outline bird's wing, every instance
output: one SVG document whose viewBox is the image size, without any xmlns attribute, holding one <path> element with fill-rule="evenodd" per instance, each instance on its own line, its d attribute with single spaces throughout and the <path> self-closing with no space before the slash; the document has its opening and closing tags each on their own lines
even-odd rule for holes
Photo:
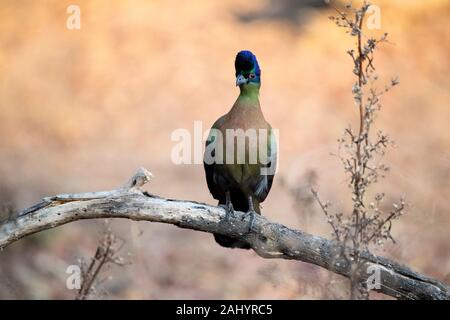
<svg viewBox="0 0 450 320">
<path fill-rule="evenodd" d="M 217 139 L 216 140 L 215 130 L 217 130 L 224 120 L 224 115 L 213 124 L 213 125 L 206 141 L 204 157 L 203 161 L 204 167 L 208 188 L 210 192 L 214 198 L 220 201 L 224 200 L 226 190 L 222 190 L 221 185 L 216 181 L 215 170 L 216 163 L 214 161 Z"/>
<path fill-rule="evenodd" d="M 257 198 L 259 202 L 263 202 L 267 196 L 272 186 L 273 181 L 277 166 L 278 155 L 277 154 L 277 145 L 276 136 L 270 127 L 270 132 L 267 149 L 268 151 L 268 160 L 267 164 L 260 166 L 261 173 L 254 187 L 254 193 Z"/>
</svg>

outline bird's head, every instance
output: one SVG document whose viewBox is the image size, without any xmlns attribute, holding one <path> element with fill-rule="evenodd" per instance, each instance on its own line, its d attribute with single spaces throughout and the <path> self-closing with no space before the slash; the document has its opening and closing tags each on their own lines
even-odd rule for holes
<svg viewBox="0 0 450 320">
<path fill-rule="evenodd" d="M 236 80 L 236 86 L 238 86 L 242 89 L 244 87 L 251 86 L 255 86 L 259 87 L 261 83 L 261 71 L 258 64 L 256 56 L 252 52 L 245 50 L 238 52 L 235 60 Z"/>
</svg>

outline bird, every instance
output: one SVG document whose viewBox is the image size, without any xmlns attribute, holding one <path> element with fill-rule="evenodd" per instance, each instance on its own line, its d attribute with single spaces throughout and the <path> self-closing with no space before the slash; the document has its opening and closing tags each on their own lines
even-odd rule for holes
<svg viewBox="0 0 450 320">
<path fill-rule="evenodd" d="M 271 126 L 266 120 L 262 112 L 259 99 L 259 93 L 261 85 L 261 71 L 256 57 L 250 50 L 242 50 L 237 53 L 235 60 L 235 66 L 236 86 L 239 87 L 240 92 L 230 111 L 218 119 L 212 126 L 206 141 L 205 150 L 203 161 L 207 185 L 209 190 L 212 195 L 226 211 L 225 219 L 227 220 L 233 215 L 235 210 L 249 213 L 249 232 L 253 231 L 253 225 L 256 214 L 261 214 L 260 204 L 265 200 L 272 186 L 277 164 L 277 154 L 276 137 Z M 214 234 L 215 241 L 220 245 L 227 248 L 251 249 L 247 242 L 218 234 Z M 235 132 L 244 133 L 244 139 L 240 139 L 240 135 Z M 239 143 L 244 144 L 241 154 L 237 151 L 242 147 Z M 233 135 L 228 135 L 230 131 Z"/>
</svg>

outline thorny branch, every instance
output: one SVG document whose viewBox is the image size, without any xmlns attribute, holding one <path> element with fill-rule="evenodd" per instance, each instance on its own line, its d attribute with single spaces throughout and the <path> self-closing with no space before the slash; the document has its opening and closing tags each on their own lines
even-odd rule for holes
<svg viewBox="0 0 450 320">
<path fill-rule="evenodd" d="M 319 197 L 317 191 L 312 191 L 333 230 L 333 238 L 345 246 L 351 246 L 355 253 L 350 256 L 344 252 L 339 252 L 351 265 L 353 270 L 350 279 L 351 298 L 358 299 L 368 299 L 368 289 L 364 283 L 360 283 L 358 274 L 361 270 L 361 253 L 369 249 L 370 244 L 381 246 L 385 240 L 389 239 L 395 242 L 390 232 L 392 221 L 403 215 L 406 207 L 405 201 L 401 198 L 399 203 L 393 204 L 393 209 L 386 215 L 381 208 L 381 203 L 385 195 L 381 193 L 376 194 L 374 201 L 367 203 L 366 194 L 368 188 L 378 181 L 390 169 L 380 162 L 392 142 L 383 132 L 379 131 L 374 140 L 370 133 L 377 113 L 381 108 L 380 97 L 398 84 L 398 79 L 394 79 L 381 91 L 376 89 L 375 84 L 378 77 L 373 63 L 374 59 L 374 52 L 380 43 L 387 42 L 387 32 L 379 39 L 365 36 L 363 30 L 366 14 L 371 5 L 365 0 L 360 8 L 353 8 L 350 2 L 345 8 L 352 11 L 352 16 L 334 7 L 337 15 L 329 18 L 339 27 L 346 29 L 346 33 L 356 38 L 356 49 L 351 49 L 347 51 L 353 62 L 353 74 L 357 77 L 352 89 L 353 98 L 359 114 L 359 125 L 356 133 L 351 127 L 345 129 L 343 135 L 339 140 L 338 157 L 342 163 L 348 176 L 348 185 L 351 191 L 353 207 L 351 213 L 346 216 L 342 213 L 332 214 L 330 210 L 331 204 L 323 202 Z"/>
<path fill-rule="evenodd" d="M 95 284 L 99 284 L 104 281 L 98 278 L 100 274 L 110 263 L 119 266 L 123 266 L 128 263 L 120 256 L 118 256 L 118 253 L 122 248 L 125 242 L 119 237 L 112 232 L 108 219 L 105 224 L 105 228 L 94 255 L 87 267 L 82 264 L 82 281 L 81 286 L 76 297 L 77 300 L 84 300 L 97 291 Z"/>
</svg>

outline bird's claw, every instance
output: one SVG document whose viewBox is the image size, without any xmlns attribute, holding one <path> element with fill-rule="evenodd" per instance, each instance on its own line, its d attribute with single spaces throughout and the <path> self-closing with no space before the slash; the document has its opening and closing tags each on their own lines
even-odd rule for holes
<svg viewBox="0 0 450 320">
<path fill-rule="evenodd" d="M 219 206 L 225 209 L 225 214 L 224 221 L 229 221 L 230 217 L 234 216 L 234 210 L 233 206 L 231 202 L 230 202 L 226 204 L 222 204 Z"/>
<path fill-rule="evenodd" d="M 246 216 L 249 216 L 249 224 L 248 233 L 256 231 L 254 227 L 255 219 L 256 219 L 256 215 L 257 213 L 253 210 L 251 210 L 247 212 Z"/>
</svg>

